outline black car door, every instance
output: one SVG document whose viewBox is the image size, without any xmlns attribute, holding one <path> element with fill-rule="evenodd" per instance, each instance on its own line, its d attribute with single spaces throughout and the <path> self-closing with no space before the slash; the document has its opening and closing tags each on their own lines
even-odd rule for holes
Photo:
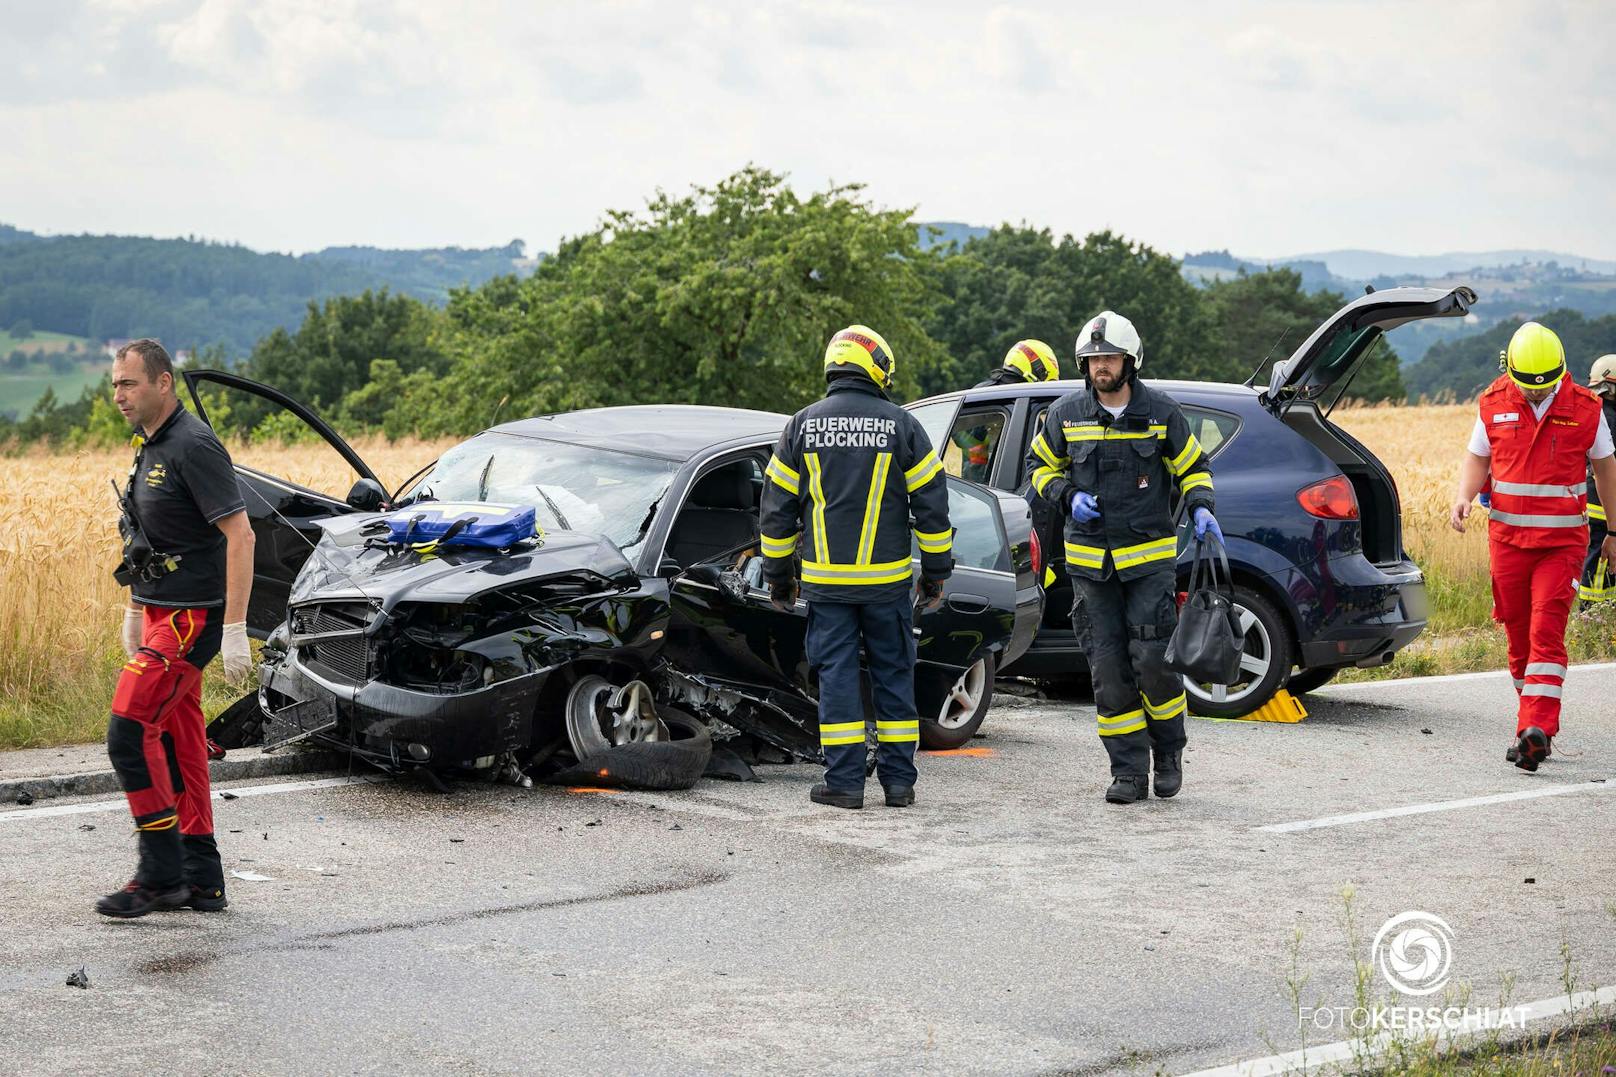
<svg viewBox="0 0 1616 1077">
<path fill-rule="evenodd" d="M 255 536 L 254 581 L 247 613 L 248 632 L 261 639 L 284 620 L 290 587 L 321 536 L 316 521 L 339 514 L 384 508 L 387 494 L 372 470 L 313 410 L 276 389 L 227 372 L 212 370 L 181 371 L 197 415 L 212 426 L 232 451 L 235 469 Z M 337 455 L 338 462 L 315 457 L 299 483 L 261 469 L 290 462 L 289 436 L 293 446 L 315 439 Z M 345 496 L 339 496 L 333 483 L 343 483 L 353 480 Z"/>
</svg>

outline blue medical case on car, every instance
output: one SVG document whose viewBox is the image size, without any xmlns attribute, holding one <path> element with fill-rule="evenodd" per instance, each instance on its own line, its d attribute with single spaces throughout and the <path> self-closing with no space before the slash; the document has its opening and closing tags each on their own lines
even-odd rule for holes
<svg viewBox="0 0 1616 1077">
<path fill-rule="evenodd" d="M 503 504 L 453 502 L 425 502 L 395 511 L 384 518 L 386 543 L 411 545 L 432 544 L 443 547 L 500 549 L 537 536 L 536 515 L 534 507 Z"/>
</svg>

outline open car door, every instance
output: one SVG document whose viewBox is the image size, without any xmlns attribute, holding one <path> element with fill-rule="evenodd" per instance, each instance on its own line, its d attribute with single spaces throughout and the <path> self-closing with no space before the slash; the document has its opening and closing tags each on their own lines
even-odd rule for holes
<svg viewBox="0 0 1616 1077">
<path fill-rule="evenodd" d="M 322 533 L 316 522 L 337 514 L 380 510 L 386 506 L 386 492 L 375 474 L 343 439 L 311 409 L 278 390 L 231 373 L 214 370 L 184 370 L 180 372 L 196 412 L 231 448 L 235 469 L 255 536 L 254 583 L 247 613 L 248 632 L 261 640 L 285 619 L 290 587 Z"/>
<path fill-rule="evenodd" d="M 817 690 L 806 655 L 807 604 L 800 599 L 790 612 L 773 608 L 762 577 L 763 558 L 754 545 L 690 567 L 674 578 L 671 585 L 672 620 L 664 657 L 709 687 L 727 688 L 762 704 L 723 720 L 789 751 L 811 758 L 818 753 Z M 955 528 L 956 569 L 945 585 L 943 605 L 917 617 L 917 707 L 929 718 L 946 687 L 986 651 L 1004 649 L 1017 629 L 1017 573 L 993 493 L 949 476 L 950 519 Z M 1024 634 L 1029 642 L 1038 613 L 1032 610 Z"/>
<path fill-rule="evenodd" d="M 1288 359 L 1274 365 L 1262 402 L 1277 415 L 1295 401 L 1317 402 L 1332 386 L 1341 386 L 1334 399 L 1339 400 L 1372 350 L 1386 332 L 1413 321 L 1439 317 L 1464 317 L 1476 301 L 1476 293 L 1465 285 L 1450 290 L 1402 286 L 1371 292 L 1350 302 L 1321 324 Z"/>
</svg>

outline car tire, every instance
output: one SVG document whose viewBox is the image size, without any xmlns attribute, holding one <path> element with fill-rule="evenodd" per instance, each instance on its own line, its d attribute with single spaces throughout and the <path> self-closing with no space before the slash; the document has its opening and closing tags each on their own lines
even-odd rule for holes
<svg viewBox="0 0 1616 1077">
<path fill-rule="evenodd" d="M 1323 686 L 1334 678 L 1339 671 L 1339 667 L 1316 667 L 1309 669 L 1300 669 L 1292 673 L 1286 684 L 1287 690 L 1296 695 L 1305 694 Z"/>
<path fill-rule="evenodd" d="M 920 717 L 920 746 L 929 750 L 952 750 L 968 744 L 983 722 L 992 703 L 996 670 L 996 657 L 991 653 L 984 653 L 956 679 L 952 686 L 944 695 L 935 715 Z"/>
<path fill-rule="evenodd" d="M 712 754 L 713 745 L 707 726 L 694 716 L 664 704 L 659 707 L 659 714 L 671 738 L 636 742 L 606 749 L 584 760 L 544 775 L 542 779 L 547 784 L 652 790 L 688 790 L 703 776 Z"/>
<path fill-rule="evenodd" d="M 1242 672 L 1249 678 L 1232 686 L 1210 686 L 1184 680 L 1189 711 L 1199 715 L 1217 718 L 1239 718 L 1250 714 L 1269 702 L 1286 682 L 1292 667 L 1292 645 L 1289 627 L 1284 617 L 1269 599 L 1246 587 L 1237 585 L 1233 588 L 1233 600 L 1236 616 L 1245 633 Z"/>
</svg>

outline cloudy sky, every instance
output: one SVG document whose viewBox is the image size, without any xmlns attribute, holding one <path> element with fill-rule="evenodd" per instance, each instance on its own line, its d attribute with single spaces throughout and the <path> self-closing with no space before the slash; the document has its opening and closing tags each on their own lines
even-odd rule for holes
<svg viewBox="0 0 1616 1077">
<path fill-rule="evenodd" d="M 915 207 L 925 220 L 1026 221 L 1077 234 L 1108 226 L 1171 252 L 1224 247 L 1259 257 L 1356 246 L 1411 254 L 1526 246 L 1616 258 L 1616 6 L 1605 1 L 1506 3 L 1309 2 L 887 3 L 816 0 L 714 4 L 437 0 L 9 0 L 0 11 L 0 221 L 38 231 L 195 235 L 296 252 L 336 244 L 488 246 L 521 236 L 536 250 L 595 224 L 604 209 L 637 207 L 652 190 L 712 181 L 751 161 L 789 174 L 800 189 L 856 180 L 882 205 Z"/>
</svg>

